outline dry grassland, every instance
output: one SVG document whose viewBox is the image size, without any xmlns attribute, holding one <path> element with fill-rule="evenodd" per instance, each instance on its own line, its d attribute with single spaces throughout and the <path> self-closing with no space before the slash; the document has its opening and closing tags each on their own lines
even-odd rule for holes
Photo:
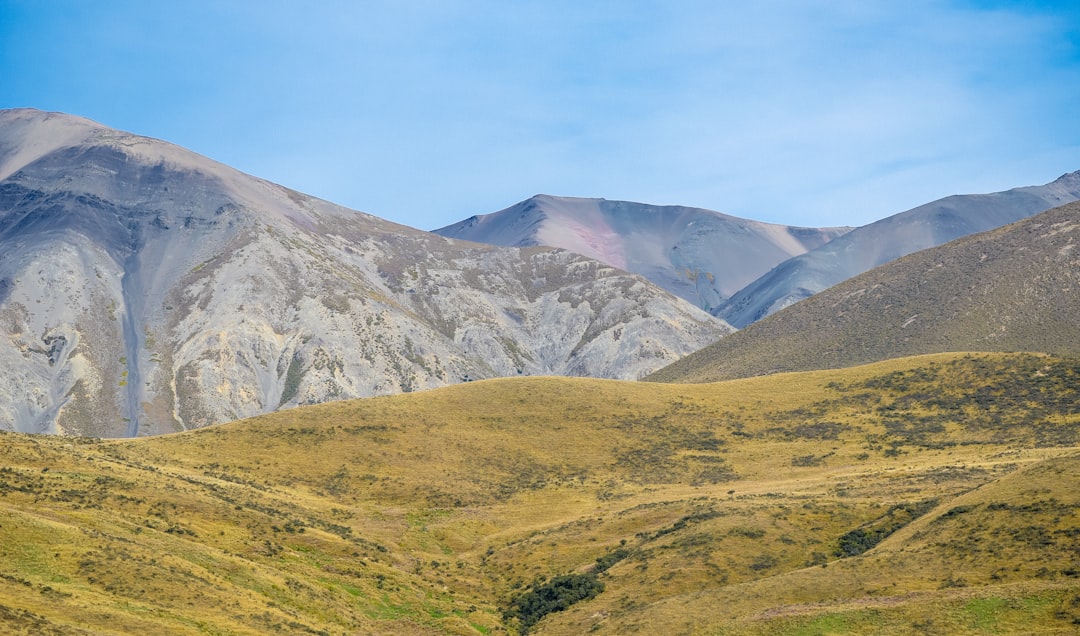
<svg viewBox="0 0 1080 636">
<path fill-rule="evenodd" d="M 1080 621 L 1080 361 L 1029 355 L 944 353 L 836 371 L 789 374 L 706 385 L 669 385 L 561 378 L 522 378 L 477 382 L 428 392 L 307 407 L 181 434 L 125 442 L 0 434 L 0 626 L 5 632 L 35 634 L 132 633 L 207 634 L 512 633 L 773 634 L 926 634 L 1076 633 Z M 510 610 L 567 574 L 588 585 L 594 595 L 558 612 L 525 616 Z"/>
</svg>

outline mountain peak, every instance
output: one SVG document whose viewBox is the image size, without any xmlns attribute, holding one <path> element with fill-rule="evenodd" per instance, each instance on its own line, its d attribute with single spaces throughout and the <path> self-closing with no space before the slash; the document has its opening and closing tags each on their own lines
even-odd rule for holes
<svg viewBox="0 0 1080 636">
<path fill-rule="evenodd" d="M 103 127 L 85 118 L 27 108 L 0 110 L 0 179 L 4 179 L 24 166 L 58 149 L 82 143 Z"/>
<path fill-rule="evenodd" d="M 579 255 L 552 249 L 519 250 L 457 243 L 322 201 L 256 178 L 167 142 L 110 129 L 80 118 L 21 109 L 0 113 L 0 326 L 0 429 L 99 436 L 146 435 L 192 428 L 308 403 L 430 388 L 467 380 L 523 374 L 637 378 L 732 331 L 729 326 L 641 279 Z"/>
<path fill-rule="evenodd" d="M 434 230 L 441 235 L 502 246 L 547 245 L 570 250 L 640 275 L 704 309 L 712 309 L 737 290 L 782 261 L 846 233 L 849 228 L 796 228 L 738 218 L 710 210 L 681 206 L 656 205 L 599 198 L 564 197 L 539 194 L 503 210 Z"/>
</svg>

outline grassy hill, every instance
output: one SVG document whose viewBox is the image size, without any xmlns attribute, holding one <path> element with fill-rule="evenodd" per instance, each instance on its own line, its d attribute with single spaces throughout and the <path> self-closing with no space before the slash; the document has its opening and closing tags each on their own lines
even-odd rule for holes
<svg viewBox="0 0 1080 636">
<path fill-rule="evenodd" d="M 427 392 L 308 407 L 186 433 L 137 440 L 105 441 L 4 433 L 0 437 L 0 624 L 5 632 L 33 634 L 136 633 L 204 634 L 503 633 L 911 633 L 1070 633 L 1080 619 L 1080 566 L 1077 562 L 1080 361 L 1032 355 L 948 354 L 897 360 L 844 370 L 781 375 L 704 385 L 674 385 L 560 378 L 520 378 L 479 382 Z"/>
<path fill-rule="evenodd" d="M 1080 629 L 1080 560 L 1076 549 L 1080 506 L 1080 458 L 1071 455 L 1025 467 L 955 498 L 931 500 L 931 510 L 897 531 L 863 556 L 787 569 L 773 576 L 687 591 L 607 618 L 605 626 L 612 633 L 690 633 L 698 631 L 723 634 L 1070 634 Z M 614 603 L 599 609 L 596 603 L 551 616 L 550 633 L 585 633 L 596 614 L 618 606 Z M 881 508 L 881 517 L 861 527 L 872 530 L 908 520 L 911 511 L 895 505 Z M 716 534 L 732 549 L 737 545 L 731 530 Z"/>
<path fill-rule="evenodd" d="M 1080 226 L 1080 203 L 1072 203 L 1013 224 L 913 254 L 843 282 L 721 340 L 649 376 L 650 380 L 674 382 L 705 382 L 779 372 L 842 367 L 905 356 L 951 351 L 1036 351 L 1060 354 L 1080 354 Z"/>
</svg>

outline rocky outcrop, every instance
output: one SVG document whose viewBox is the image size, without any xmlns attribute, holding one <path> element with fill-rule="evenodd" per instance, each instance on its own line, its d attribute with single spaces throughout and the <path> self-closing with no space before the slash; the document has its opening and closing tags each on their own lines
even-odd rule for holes
<svg viewBox="0 0 1080 636">
<path fill-rule="evenodd" d="M 0 112 L 0 412 L 0 429 L 105 436 L 156 434 L 207 425 L 301 404 L 422 389 L 468 380 L 518 374 L 557 374 L 636 379 L 732 331 L 728 325 L 632 274 L 567 251 L 548 248 L 497 248 L 444 238 L 331 204 L 247 175 L 167 143 L 112 130 L 76 117 L 20 109 Z"/>
</svg>

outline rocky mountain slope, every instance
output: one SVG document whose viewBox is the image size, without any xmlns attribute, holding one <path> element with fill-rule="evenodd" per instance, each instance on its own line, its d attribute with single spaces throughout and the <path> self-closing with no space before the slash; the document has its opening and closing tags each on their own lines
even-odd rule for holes
<svg viewBox="0 0 1080 636">
<path fill-rule="evenodd" d="M 950 196 L 856 229 L 832 241 L 782 263 L 728 298 L 714 313 L 739 329 L 762 318 L 849 278 L 908 254 L 944 243 L 963 236 L 996 228 L 1046 210 L 1080 199 L 1080 170 L 1063 176 L 1046 185 L 1019 188 L 992 194 Z"/>
<path fill-rule="evenodd" d="M 636 276 L 567 251 L 547 248 L 504 249 L 451 240 L 336 206 L 239 172 L 171 144 L 118 131 L 75 117 L 19 108 L 0 113 L 0 429 L 102 436 L 154 434 L 203 426 L 299 404 L 420 389 L 473 379 L 522 374 L 559 374 L 635 379 L 728 333 L 731 327 Z"/>
<path fill-rule="evenodd" d="M 702 382 L 776 372 L 841 367 L 907 355 L 951 351 L 1034 351 L 1061 354 L 1080 354 L 1080 220 L 1080 202 L 1075 202 L 992 231 L 973 235 L 899 259 L 844 282 L 750 326 L 650 376 L 657 381 Z"/>
<path fill-rule="evenodd" d="M 445 236 L 504 246 L 525 246 L 546 245 L 564 248 L 643 276 L 667 290 L 709 311 L 719 307 L 725 299 L 785 260 L 823 245 L 851 228 L 804 228 L 773 224 L 739 218 L 704 209 L 679 206 L 661 206 L 622 201 L 538 195 L 496 213 L 476 216 L 434 231 Z"/>
</svg>

